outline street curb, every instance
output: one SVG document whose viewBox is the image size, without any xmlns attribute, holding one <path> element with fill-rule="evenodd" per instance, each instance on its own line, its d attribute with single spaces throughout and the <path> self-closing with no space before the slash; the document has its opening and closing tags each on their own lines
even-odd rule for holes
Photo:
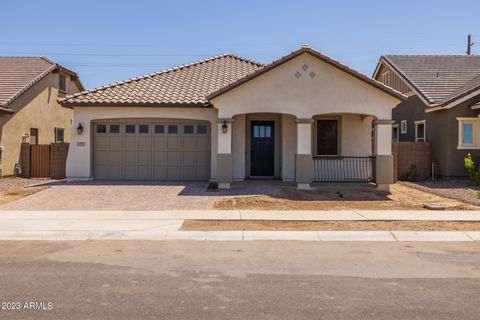
<svg viewBox="0 0 480 320">
<path fill-rule="evenodd" d="M 60 241 L 93 240 L 147 240 L 158 241 L 181 240 L 208 241 L 303 241 L 330 242 L 342 241 L 351 242 L 408 242 L 426 241 L 437 242 L 469 242 L 480 241 L 480 232 L 444 231 L 427 231 L 423 232 L 411 231 L 291 231 L 151 231 L 132 231 L 128 230 L 118 231 L 82 231 L 0 231 L 0 241 Z"/>
</svg>

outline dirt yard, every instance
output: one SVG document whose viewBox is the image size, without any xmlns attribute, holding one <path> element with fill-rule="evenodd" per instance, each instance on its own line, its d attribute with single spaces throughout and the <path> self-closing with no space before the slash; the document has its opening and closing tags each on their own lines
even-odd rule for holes
<svg viewBox="0 0 480 320">
<path fill-rule="evenodd" d="M 309 222 L 305 221 L 277 221 L 255 220 L 185 220 L 180 230 L 189 231 L 238 231 L 242 230 L 255 231 L 355 231 L 480 231 L 480 222 L 435 221 L 313 221 Z"/>
<path fill-rule="evenodd" d="M 49 188 L 45 186 L 27 187 L 28 186 L 36 183 L 40 183 L 49 182 L 49 180 L 42 179 L 40 180 L 34 179 L 12 178 L 8 178 L 0 179 L 0 206 L 20 199 Z"/>
<path fill-rule="evenodd" d="M 236 209 L 253 210 L 347 210 L 351 209 L 366 210 L 427 210 L 422 206 L 426 203 L 433 203 L 445 205 L 450 210 L 479 210 L 480 207 L 464 203 L 457 200 L 447 198 L 400 184 L 394 184 L 391 188 L 391 194 L 377 192 L 372 188 L 365 188 L 342 186 L 330 187 L 328 188 L 322 187 L 316 190 L 306 191 L 302 191 L 291 188 L 283 188 L 279 191 L 271 195 L 249 196 L 236 197 L 223 199 L 215 203 L 215 209 L 232 210 Z"/>
</svg>

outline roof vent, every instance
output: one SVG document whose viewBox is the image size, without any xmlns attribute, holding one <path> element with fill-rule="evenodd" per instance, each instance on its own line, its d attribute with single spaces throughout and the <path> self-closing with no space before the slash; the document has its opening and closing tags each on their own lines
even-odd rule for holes
<svg viewBox="0 0 480 320">
<path fill-rule="evenodd" d="M 436 72 L 435 77 L 437 79 L 441 78 L 440 77 L 440 73 L 438 72 Z"/>
</svg>

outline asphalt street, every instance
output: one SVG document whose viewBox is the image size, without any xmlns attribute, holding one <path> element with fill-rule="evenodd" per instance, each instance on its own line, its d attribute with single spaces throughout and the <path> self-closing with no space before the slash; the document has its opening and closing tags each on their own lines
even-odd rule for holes
<svg viewBox="0 0 480 320">
<path fill-rule="evenodd" d="M 475 242 L 430 243 L 426 242 L 405 243 L 365 242 L 290 242 L 286 241 L 218 242 L 174 241 L 74 241 L 70 242 L 24 241 L 18 242 L 0 242 L 0 319 L 410 319 L 478 319 L 480 312 L 480 244 Z"/>
</svg>

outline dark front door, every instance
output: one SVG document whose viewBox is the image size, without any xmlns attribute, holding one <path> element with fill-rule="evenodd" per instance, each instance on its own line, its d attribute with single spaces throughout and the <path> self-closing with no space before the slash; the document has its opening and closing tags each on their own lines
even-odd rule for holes
<svg viewBox="0 0 480 320">
<path fill-rule="evenodd" d="M 251 176 L 274 176 L 274 121 L 251 121 Z"/>
</svg>

